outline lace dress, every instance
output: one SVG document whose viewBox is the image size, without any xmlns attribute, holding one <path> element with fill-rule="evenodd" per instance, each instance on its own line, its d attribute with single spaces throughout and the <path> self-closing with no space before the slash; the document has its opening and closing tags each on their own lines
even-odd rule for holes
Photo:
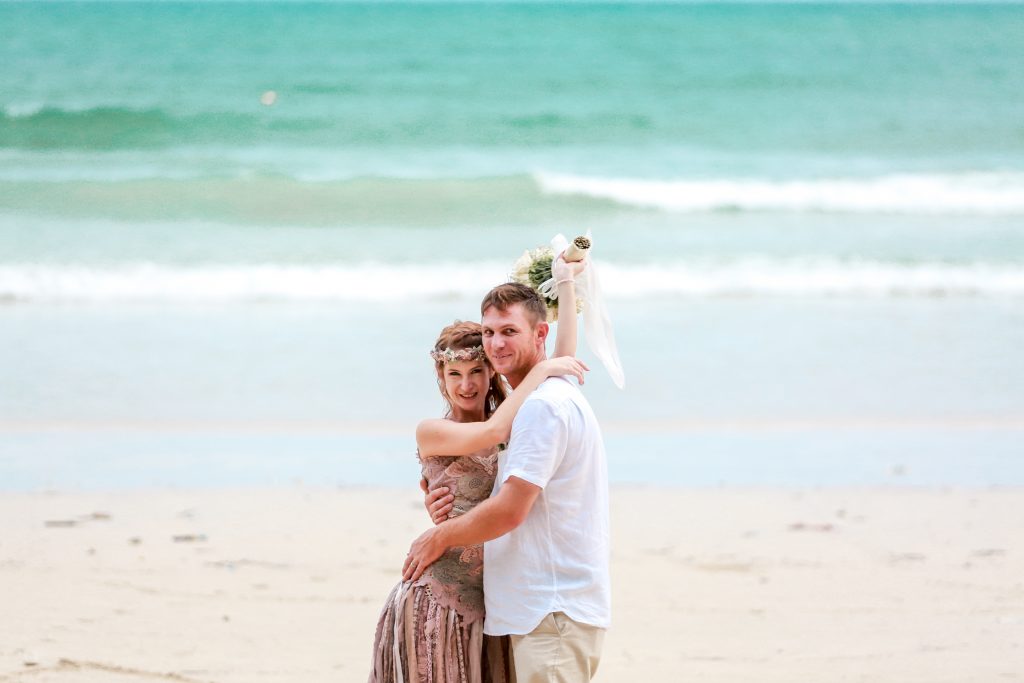
<svg viewBox="0 0 1024 683">
<path fill-rule="evenodd" d="M 483 546 L 452 547 L 414 582 L 401 582 L 392 590 L 377 623 L 369 683 L 507 683 L 509 677 L 508 638 L 484 636 Z M 446 485 L 455 496 L 450 517 L 462 515 L 490 496 L 493 487 L 497 461 L 497 451 L 491 448 L 488 452 L 466 456 L 438 456 L 421 459 L 422 471 L 430 490 Z"/>
</svg>

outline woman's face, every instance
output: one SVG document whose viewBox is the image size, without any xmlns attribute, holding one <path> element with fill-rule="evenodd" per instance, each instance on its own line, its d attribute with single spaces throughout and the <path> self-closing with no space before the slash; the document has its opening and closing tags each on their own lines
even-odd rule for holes
<svg viewBox="0 0 1024 683">
<path fill-rule="evenodd" d="M 488 386 L 491 378 L 491 371 L 482 360 L 472 361 L 466 360 L 445 363 L 443 369 L 444 386 L 449 400 L 453 406 L 469 412 L 482 410 L 486 399 Z"/>
</svg>

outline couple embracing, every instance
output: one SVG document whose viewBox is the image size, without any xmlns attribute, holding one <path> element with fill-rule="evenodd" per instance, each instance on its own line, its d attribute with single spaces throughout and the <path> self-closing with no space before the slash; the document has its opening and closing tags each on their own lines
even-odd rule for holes
<svg viewBox="0 0 1024 683">
<path fill-rule="evenodd" d="M 575 278 L 585 268 L 584 262 L 566 263 L 560 255 L 552 265 L 560 316 L 553 358 L 546 359 L 547 307 L 534 289 L 514 282 L 493 288 L 481 303 L 482 324 L 458 322 L 443 329 L 432 352 L 441 392 L 449 407 L 447 418 L 422 421 L 416 433 L 428 507 L 436 524 L 413 542 L 399 582 L 387 600 L 377 626 L 370 683 L 495 683 L 586 682 L 595 674 L 610 613 L 608 490 L 604 445 L 593 411 L 570 377 L 582 384 L 586 366 L 575 358 L 577 335 Z"/>
</svg>

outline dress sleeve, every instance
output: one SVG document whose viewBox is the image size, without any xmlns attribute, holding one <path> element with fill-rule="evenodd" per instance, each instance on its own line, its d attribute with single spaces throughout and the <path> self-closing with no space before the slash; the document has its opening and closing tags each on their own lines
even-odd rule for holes
<svg viewBox="0 0 1024 683">
<path fill-rule="evenodd" d="M 545 488 L 565 455 L 568 435 L 567 421 L 558 406 L 542 399 L 532 398 L 526 401 L 514 420 L 503 475 L 505 481 L 511 476 L 515 476 L 541 488 Z"/>
</svg>

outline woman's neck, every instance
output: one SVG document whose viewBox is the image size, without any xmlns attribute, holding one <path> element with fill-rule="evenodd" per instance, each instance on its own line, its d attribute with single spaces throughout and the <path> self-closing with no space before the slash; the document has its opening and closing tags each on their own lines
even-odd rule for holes
<svg viewBox="0 0 1024 683">
<path fill-rule="evenodd" d="M 483 407 L 482 409 L 471 411 L 466 411 L 457 407 L 453 406 L 451 416 L 454 421 L 459 422 L 480 422 L 485 420 Z"/>
</svg>

